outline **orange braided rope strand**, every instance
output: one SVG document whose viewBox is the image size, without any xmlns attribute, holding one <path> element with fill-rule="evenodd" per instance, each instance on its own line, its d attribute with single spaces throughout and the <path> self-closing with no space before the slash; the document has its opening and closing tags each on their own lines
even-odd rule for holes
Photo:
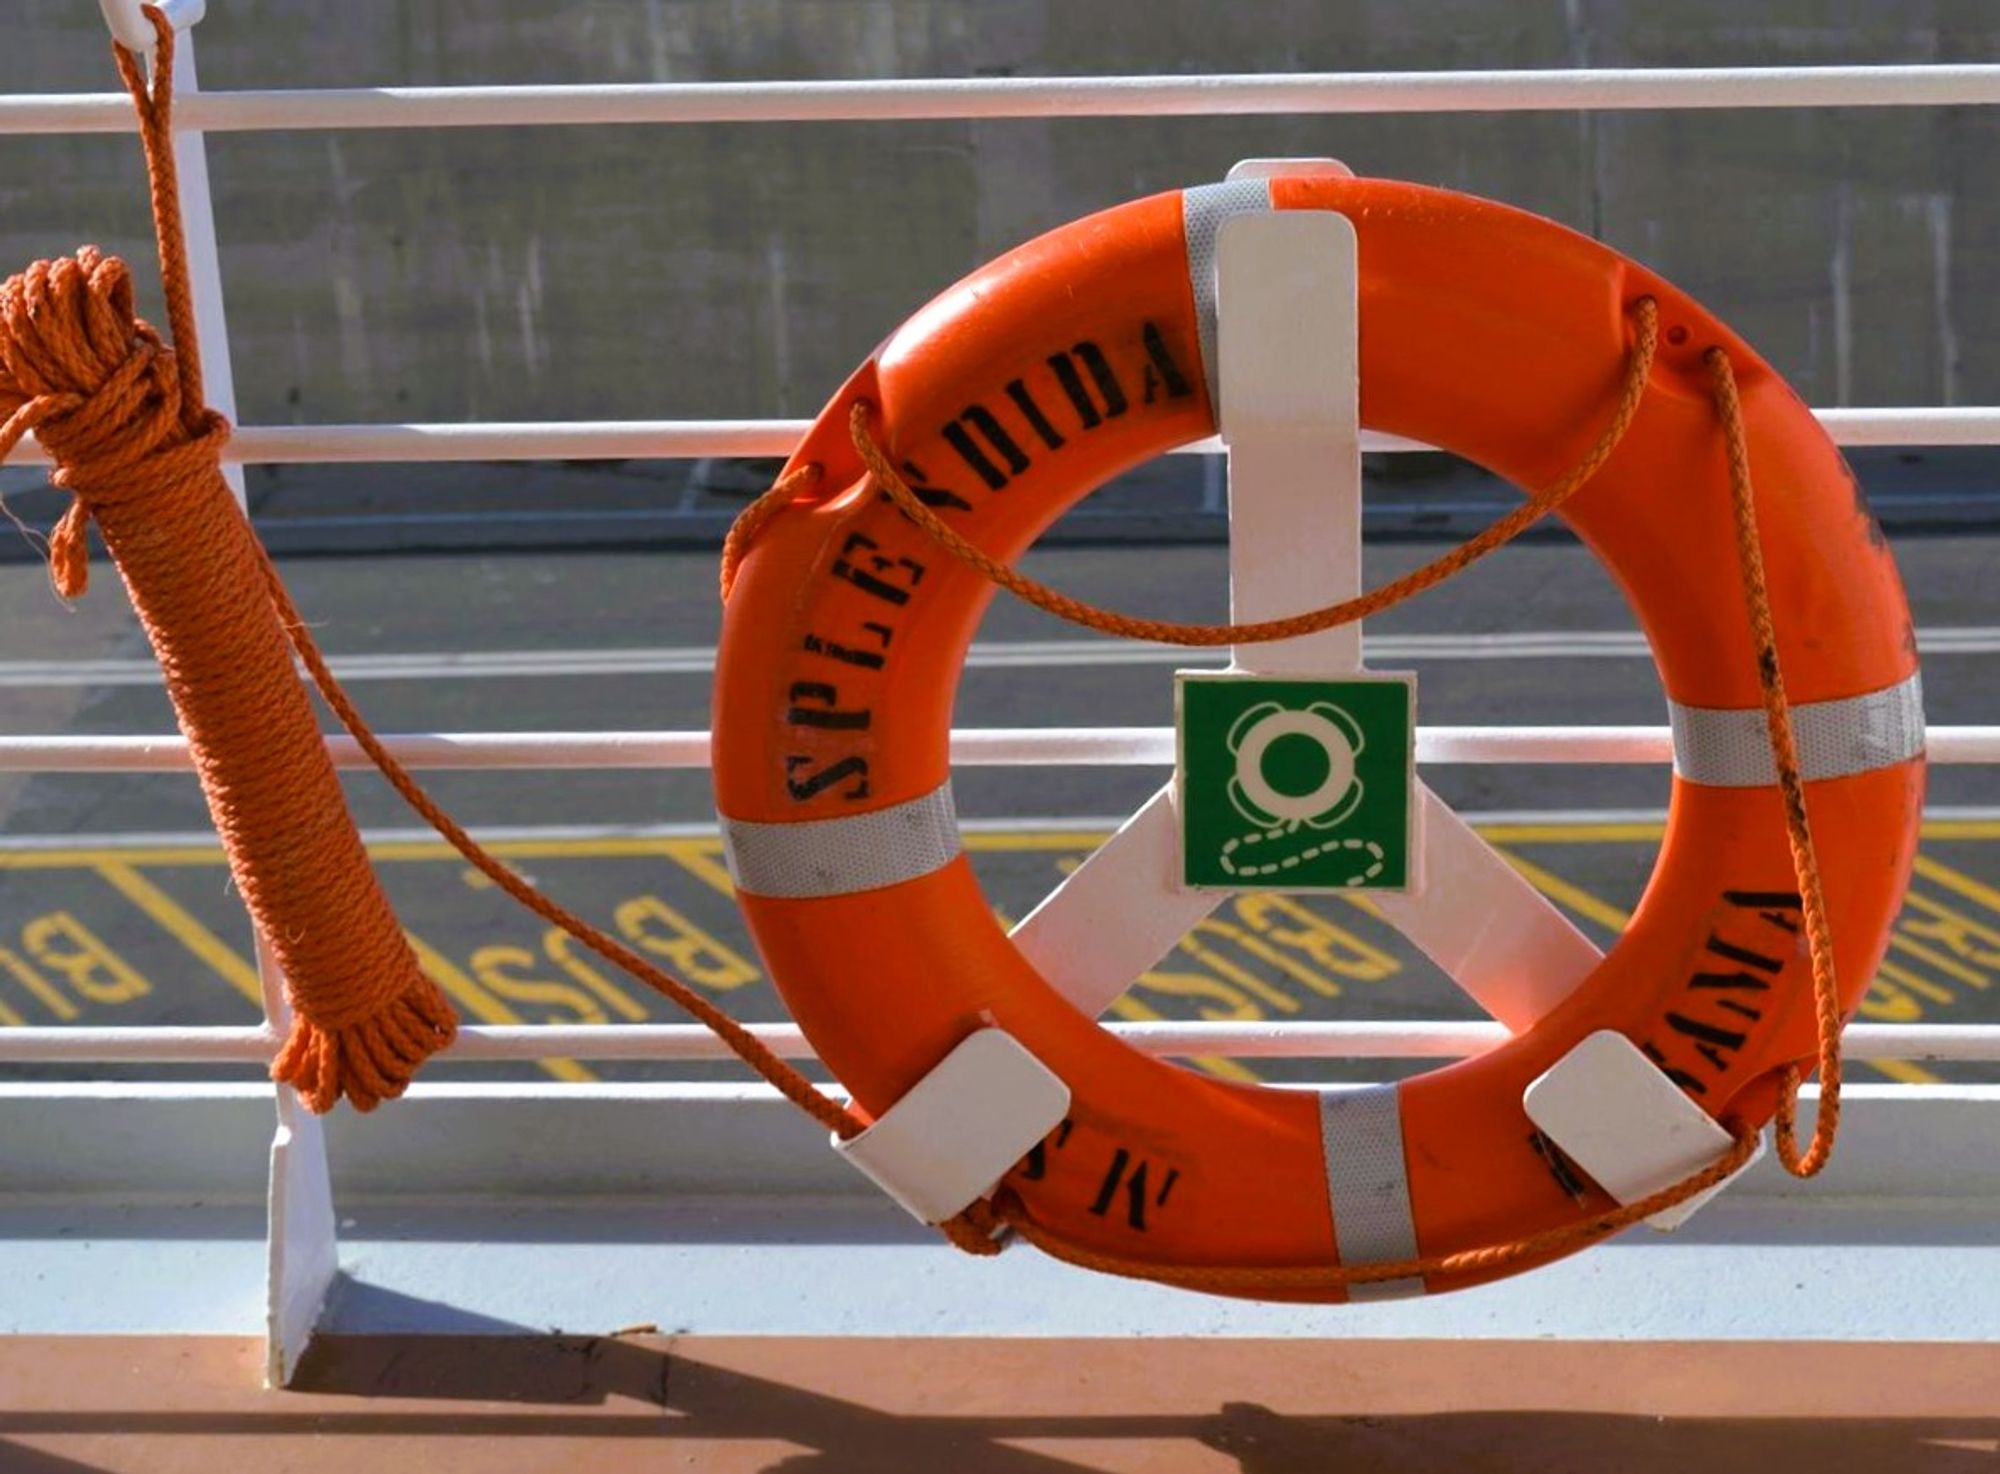
<svg viewBox="0 0 2000 1474">
<path fill-rule="evenodd" d="M 269 596 L 300 659 L 325 702 L 400 796 L 473 866 L 522 906 L 558 927 L 603 958 L 648 984 L 718 1036 L 737 1056 L 821 1124 L 845 1138 L 864 1130 L 866 1122 L 825 1095 L 736 1020 L 688 985 L 647 961 L 638 953 L 547 897 L 473 839 L 422 787 L 384 745 L 334 677 L 272 564 L 263 554 L 261 573 Z"/>
<path fill-rule="evenodd" d="M 1584 487 L 1616 450 L 1644 398 L 1657 345 L 1657 303 L 1648 296 L 1633 303 L 1636 331 L 1614 413 L 1590 451 L 1561 478 L 1441 557 L 1360 596 L 1296 615 L 1250 623 L 1198 624 L 1129 616 L 1063 594 L 1019 571 L 964 538 L 915 495 L 871 434 L 868 403 L 858 400 L 850 412 L 850 432 L 855 448 L 878 486 L 892 498 L 902 512 L 953 555 L 1021 599 L 1070 622 L 1113 635 L 1192 647 L 1263 643 L 1315 633 L 1375 615 L 1441 583 L 1520 534 Z"/>
<path fill-rule="evenodd" d="M 726 535 L 719 561 L 720 598 L 726 603 L 733 588 L 742 561 L 760 530 L 795 499 L 799 492 L 817 482 L 822 474 L 821 466 L 809 462 L 783 476 L 748 505 L 733 521 Z"/>
<path fill-rule="evenodd" d="M 1777 1155 L 1788 1171 L 1801 1178 L 1816 1175 L 1830 1159 L 1839 1125 L 1842 1070 L 1840 1035 L 1843 1026 L 1829 917 L 1808 814 L 1795 732 L 1779 659 L 1756 512 L 1747 441 L 1737 384 L 1727 354 L 1713 347 L 1705 355 L 1726 447 L 1739 563 L 1758 660 L 1758 673 L 1770 743 L 1775 757 L 1793 867 L 1798 880 L 1813 979 L 1819 1051 L 1820 1097 L 1810 1146 L 1801 1154 L 1796 1133 L 1800 1071 L 1788 1065 L 1775 1111 Z"/>
<path fill-rule="evenodd" d="M 51 544 L 52 576 L 66 596 L 84 589 L 87 522 L 97 520 L 158 654 L 238 884 L 283 968 L 299 1018 L 272 1069 L 321 1111 L 344 1095 L 362 1110 L 402 1091 L 415 1067 L 454 1036 L 456 1018 L 420 968 L 379 890 L 351 822 L 291 655 L 295 651 L 329 706 L 400 794 L 474 865 L 517 901 L 653 987 L 698 1020 L 797 1105 L 844 1138 L 866 1126 L 699 993 L 546 897 L 482 848 L 432 800 L 388 752 L 335 680 L 275 569 L 220 476 L 219 450 L 229 427 L 199 402 L 199 371 L 186 250 L 172 168 L 170 125 L 173 33 L 156 9 L 147 8 L 160 41 L 150 90 L 128 52 L 116 56 L 139 110 L 177 355 L 132 314 L 133 291 L 125 265 L 86 248 L 75 261 L 38 264 L 0 289 L 0 459 L 34 429 L 59 465 L 53 480 L 77 496 Z M 990 1220 L 947 1224 L 947 1236 L 974 1253 L 993 1230 Z"/>
</svg>

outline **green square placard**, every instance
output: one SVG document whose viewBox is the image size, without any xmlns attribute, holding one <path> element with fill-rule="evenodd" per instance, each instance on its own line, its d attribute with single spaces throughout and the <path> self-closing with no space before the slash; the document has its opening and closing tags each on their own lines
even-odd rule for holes
<svg viewBox="0 0 2000 1474">
<path fill-rule="evenodd" d="M 1327 680 L 1279 679 L 1229 673 L 1182 673 L 1177 676 L 1177 783 L 1184 884 L 1194 888 L 1401 891 L 1410 889 L 1414 743 L 1414 678 L 1403 674 Z"/>
</svg>

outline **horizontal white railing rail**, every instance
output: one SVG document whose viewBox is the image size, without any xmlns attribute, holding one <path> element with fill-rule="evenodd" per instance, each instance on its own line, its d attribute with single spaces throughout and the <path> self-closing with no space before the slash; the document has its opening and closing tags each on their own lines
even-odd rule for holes
<svg viewBox="0 0 2000 1474">
<path fill-rule="evenodd" d="M 1935 106 L 2000 103 L 2000 65 L 1929 65 L 1519 70 L 736 82 L 561 86 L 484 86 L 206 92 L 177 100 L 177 122 L 206 132 L 632 124 L 876 121 L 1291 114 L 1369 114 L 1667 109 Z M 106 93 L 0 97 L 0 133 L 131 132 L 135 127 L 129 99 Z"/>
<path fill-rule="evenodd" d="M 225 460 L 247 465 L 728 458 L 779 458 L 789 456 L 813 422 L 798 419 L 736 420 L 345 424 L 237 427 L 223 452 Z M 1836 443 L 1847 446 L 1984 446 L 2000 444 L 2000 407 L 1887 407 L 1815 409 L 1814 413 Z M 1369 453 L 1422 451 L 1433 448 L 1405 437 L 1364 430 L 1361 449 Z M 47 454 L 30 437 L 11 460 L 12 464 L 47 464 Z M 1221 454 L 1222 443 L 1213 436 L 1179 448 L 1184 453 Z"/>
<path fill-rule="evenodd" d="M 706 731 L 592 731 L 519 733 L 479 732 L 386 735 L 382 740 L 397 759 L 418 770 L 707 768 L 711 741 Z M 1665 726 L 1431 726 L 1417 728 L 1416 761 L 1435 764 L 1663 764 L 1672 761 L 1671 731 Z M 1176 758 L 1174 729 L 1161 727 L 955 729 L 951 735 L 951 761 L 965 766 L 1171 766 Z M 192 767 L 188 743 L 179 736 L 0 736 L 0 772 L 174 772 Z M 2000 763 L 2000 726 L 1933 726 L 1926 732 L 1929 762 L 1950 765 Z M 373 765 L 352 738 L 333 735 L 327 743 L 336 768 L 362 771 Z"/>
<path fill-rule="evenodd" d="M 1106 1030 L 1144 1053 L 1170 1057 L 1361 1059 L 1454 1059 L 1474 1056 L 1508 1039 L 1504 1027 L 1484 1020 L 1279 1023 L 1109 1023 Z M 154 1027 L 31 1027 L 0 1030 L 0 1062 L 125 1063 L 267 1063 L 283 1040 L 263 1027 Z M 444 1059 L 454 1061 L 529 1061 L 552 1058 L 605 1061 L 728 1061 L 737 1058 L 719 1038 L 700 1025 L 576 1025 L 462 1026 Z M 1844 1034 L 1845 1053 L 1860 1058 L 1938 1062 L 2000 1061 L 2000 1024 L 1944 1025 L 1850 1024 Z M 752 1024 L 745 1028 L 784 1059 L 808 1061 L 817 1059 L 801 1030 L 794 1024 Z"/>
<path fill-rule="evenodd" d="M 712 457 L 775 458 L 789 456 L 813 422 L 796 419 L 753 420 L 346 424 L 237 427 L 223 453 L 225 460 L 242 464 L 421 463 L 492 461 L 687 459 Z M 2000 445 L 2000 407 L 1929 407 L 1824 408 L 1813 411 L 1836 443 L 1849 446 Z M 1361 440 L 1364 452 L 1412 452 L 1433 449 L 1419 440 L 1366 430 Z M 47 464 L 47 455 L 31 436 L 12 459 L 13 464 Z M 1213 436 L 1178 448 L 1180 453 L 1221 454 L 1221 441 Z"/>
</svg>

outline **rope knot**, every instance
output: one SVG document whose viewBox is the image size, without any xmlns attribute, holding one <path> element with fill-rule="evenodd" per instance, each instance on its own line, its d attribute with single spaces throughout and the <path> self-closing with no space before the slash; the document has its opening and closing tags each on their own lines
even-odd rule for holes
<svg viewBox="0 0 2000 1474">
<path fill-rule="evenodd" d="M 125 261 L 85 245 L 75 256 L 39 261 L 0 284 L 0 409 L 7 417 L 0 429 L 0 460 L 32 429 L 55 464 L 49 480 L 76 498 L 59 521 L 48 544 L 52 582 L 64 598 L 77 597 L 87 589 L 88 525 L 101 506 L 138 498 L 169 500 L 217 463 L 230 428 L 221 416 L 189 400 L 178 357 L 152 327 L 136 317 L 134 284 Z"/>
</svg>

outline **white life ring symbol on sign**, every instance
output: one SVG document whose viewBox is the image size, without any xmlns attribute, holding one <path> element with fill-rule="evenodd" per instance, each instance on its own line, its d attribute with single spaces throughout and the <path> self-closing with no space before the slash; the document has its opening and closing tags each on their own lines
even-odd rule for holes
<svg viewBox="0 0 2000 1474">
<path fill-rule="evenodd" d="M 1329 829 L 1351 814 L 1363 796 L 1363 785 L 1355 774 L 1356 760 L 1364 746 L 1362 730 L 1347 712 L 1328 703 L 1315 703 L 1302 711 L 1289 709 L 1268 701 L 1243 714 L 1231 729 L 1228 740 L 1237 767 L 1229 790 L 1232 803 L 1252 824 Z M 1290 735 L 1304 736 L 1322 747 L 1328 770 L 1322 782 L 1308 793 L 1293 796 L 1279 791 L 1264 774 L 1264 758 L 1275 741 Z"/>
</svg>

